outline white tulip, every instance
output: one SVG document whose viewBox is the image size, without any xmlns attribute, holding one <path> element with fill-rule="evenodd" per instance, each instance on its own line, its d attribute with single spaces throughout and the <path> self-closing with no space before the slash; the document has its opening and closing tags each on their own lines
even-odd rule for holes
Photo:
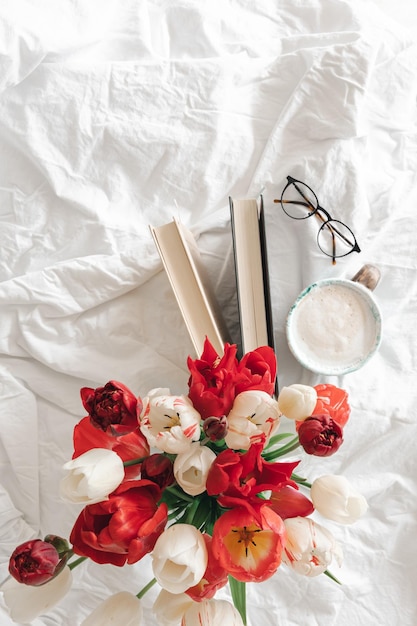
<svg viewBox="0 0 417 626">
<path fill-rule="evenodd" d="M 194 442 L 185 452 L 178 454 L 174 462 L 174 475 L 177 482 L 187 494 L 194 496 L 201 494 L 205 491 L 208 472 L 213 462 L 216 458 L 216 454 L 206 446 L 202 446 L 199 442 Z"/>
<path fill-rule="evenodd" d="M 302 575 L 312 577 L 316 576 L 324 572 L 328 568 L 334 557 L 340 567 L 342 560 L 342 555 L 341 548 L 332 535 L 328 530 L 311 519 L 306 517 L 297 517 L 293 518 L 288 518 L 284 520 L 287 536 L 286 542 L 281 559 L 296 572 Z"/>
<path fill-rule="evenodd" d="M 344 476 L 328 475 L 324 475 L 317 479 L 312 484 L 310 493 L 314 507 L 323 517 L 344 524 L 351 524 L 358 520 L 366 511 L 368 507 L 366 500 L 359 492 L 355 490 L 348 480 Z"/>
<path fill-rule="evenodd" d="M 216 626 L 220 624 L 223 626 L 243 626 L 243 622 L 239 612 L 231 603 L 225 600 L 218 600 L 213 599 L 209 600 L 204 600 L 201 602 L 195 603 L 185 612 L 180 626 Z"/>
<path fill-rule="evenodd" d="M 304 420 L 312 414 L 317 402 L 317 392 L 314 387 L 300 384 L 294 384 L 287 387 L 283 387 L 278 396 L 278 405 L 280 410 L 287 418 L 295 420 Z"/>
<path fill-rule="evenodd" d="M 190 400 L 185 396 L 175 396 L 169 395 L 169 389 L 158 388 L 150 391 L 143 401 L 143 407 L 140 417 L 140 427 L 150 446 L 171 454 L 178 454 L 187 450 L 192 441 L 198 441 L 200 437 L 200 428 L 201 416 L 194 408 Z"/>
<path fill-rule="evenodd" d="M 2 587 L 4 601 L 8 609 L 12 620 L 16 622 L 26 624 L 51 610 L 68 592 L 72 584 L 72 574 L 69 567 L 66 567 L 54 578 L 42 585 L 38 586 L 31 586 L 19 583 L 13 578 L 9 579 Z"/>
<path fill-rule="evenodd" d="M 240 393 L 236 396 L 231 410 L 227 417 L 228 427 L 225 442 L 228 447 L 235 450 L 241 449 L 248 450 L 254 440 L 258 439 L 261 435 L 265 434 L 267 441 L 279 426 L 279 422 L 281 413 L 278 407 L 277 401 L 265 392 L 257 390 L 251 390 Z"/>
<path fill-rule="evenodd" d="M 173 594 L 162 588 L 155 601 L 152 610 L 159 626 L 178 626 L 184 614 L 188 608 L 194 604 L 194 602 L 186 593 Z"/>
<path fill-rule="evenodd" d="M 161 587 L 174 594 L 182 593 L 199 582 L 203 576 L 207 567 L 208 555 L 205 541 L 201 532 L 192 525 L 184 524 L 175 524 L 163 532 L 159 537 L 152 552 L 152 565 L 154 575 Z"/>
<path fill-rule="evenodd" d="M 143 610 L 140 600 L 134 595 L 128 592 L 123 591 L 113 595 L 97 606 L 91 614 L 82 622 L 81 626 L 113 626 L 116 624 L 123 624 L 123 626 L 140 626 L 143 619 Z"/>
<path fill-rule="evenodd" d="M 68 501 L 85 504 L 90 504 L 102 501 L 107 499 L 109 494 L 117 488 L 124 478 L 124 467 L 123 462 L 117 453 L 111 450 L 100 448 L 94 448 L 66 463 L 63 467 L 69 473 L 61 480 L 60 487 L 60 494 L 63 499 Z"/>
</svg>

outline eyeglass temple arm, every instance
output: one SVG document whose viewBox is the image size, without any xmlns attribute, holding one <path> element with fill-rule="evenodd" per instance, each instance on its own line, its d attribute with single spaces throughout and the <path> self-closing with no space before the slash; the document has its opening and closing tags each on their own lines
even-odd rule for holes
<svg viewBox="0 0 417 626">
<path fill-rule="evenodd" d="M 319 205 L 315 208 L 305 197 L 297 187 L 297 189 L 299 192 L 306 201 L 302 202 L 295 200 L 281 200 L 282 203 L 291 204 L 296 204 L 311 208 L 316 217 L 324 224 L 334 219 L 330 215 L 324 208 Z M 349 245 L 351 245 L 351 243 L 337 228 L 330 224 L 328 226 L 332 234 L 333 240 L 335 232 L 343 241 Z M 360 252 L 360 249 L 355 239 L 354 251 Z M 325 213 L 326 219 L 325 219 L 321 213 Z"/>
</svg>

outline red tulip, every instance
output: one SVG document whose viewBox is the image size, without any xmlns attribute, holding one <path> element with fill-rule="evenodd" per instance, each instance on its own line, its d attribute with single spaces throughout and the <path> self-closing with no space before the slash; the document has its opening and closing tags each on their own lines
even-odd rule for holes
<svg viewBox="0 0 417 626">
<path fill-rule="evenodd" d="M 267 506 L 263 506 L 256 517 L 245 508 L 236 508 L 226 512 L 218 518 L 214 525 L 212 546 L 213 552 L 222 567 L 238 580 L 242 582 L 261 582 L 272 576 L 280 565 L 282 552 L 285 541 L 285 527 L 281 518 Z"/>
<path fill-rule="evenodd" d="M 114 381 L 109 381 L 105 386 L 94 389 L 83 387 L 80 392 L 83 405 L 90 417 L 92 423 L 95 427 L 113 434 L 125 434 L 135 429 L 138 424 L 137 416 L 140 412 L 142 407 L 141 400 L 134 395 L 126 386 L 121 383 Z"/>
<path fill-rule="evenodd" d="M 318 384 L 314 388 L 317 394 L 317 398 L 315 406 L 311 412 L 311 416 L 328 414 L 339 426 L 343 428 L 349 419 L 350 413 L 350 406 L 348 400 L 348 395 L 346 391 L 331 384 Z M 298 431 L 303 421 L 296 421 L 296 430 Z"/>
<path fill-rule="evenodd" d="M 272 348 L 268 346 L 262 346 L 254 350 L 245 354 L 239 363 L 238 372 L 245 375 L 245 380 L 237 382 L 237 394 L 249 390 L 257 390 L 264 391 L 270 395 L 274 393 L 277 368 L 276 356 Z"/>
<path fill-rule="evenodd" d="M 73 545 L 73 551 L 81 556 L 85 556 L 100 564 L 109 563 L 119 566 L 136 562 L 152 550 L 158 537 L 164 530 L 167 520 L 167 507 L 165 503 L 158 505 L 161 493 L 159 486 L 148 480 L 134 480 L 124 482 L 110 495 L 108 500 L 98 503 L 86 506 L 77 519 L 70 535 L 70 541 Z"/>
<path fill-rule="evenodd" d="M 146 457 L 149 455 L 149 445 L 145 437 L 141 432 L 138 423 L 136 429 L 127 434 L 115 437 L 109 433 L 96 428 L 92 424 L 88 416 L 80 420 L 74 429 L 73 436 L 74 451 L 73 458 L 77 457 L 93 448 L 103 448 L 110 449 L 117 453 L 124 462 L 134 459 Z M 125 468 L 125 477 L 132 479 L 138 477 L 140 470 L 140 465 L 134 465 Z"/>
<path fill-rule="evenodd" d="M 194 406 L 204 419 L 211 416 L 220 417 L 227 414 L 230 410 L 235 396 L 235 384 L 237 376 L 238 361 L 236 357 L 237 349 L 236 345 L 225 344 L 224 355 L 220 357 L 207 338 L 202 355 L 200 359 L 194 360 L 189 357 L 187 363 L 190 373 L 189 384 L 189 396 Z"/>
<path fill-rule="evenodd" d="M 335 453 L 343 442 L 343 429 L 328 415 L 315 415 L 308 418 L 302 422 L 298 430 L 299 440 L 306 453 L 317 456 L 329 456 Z"/>
<path fill-rule="evenodd" d="M 315 387 L 317 394 L 317 403 L 313 411 L 312 415 L 328 414 L 329 416 L 343 428 L 350 416 L 350 407 L 348 401 L 348 395 L 346 391 L 331 384 L 320 384 Z"/>
<path fill-rule="evenodd" d="M 269 346 L 261 347 L 244 355 L 240 362 L 236 358 L 237 349 L 235 345 L 225 344 L 223 357 L 219 356 L 207 338 L 201 359 L 194 360 L 189 357 L 187 363 L 190 371 L 189 386 L 189 397 L 197 411 L 201 414 L 202 418 L 227 416 L 231 409 L 236 396 L 243 391 L 256 390 L 264 391 L 271 395 L 274 391 L 276 371 L 276 360 L 274 352 Z"/>
<path fill-rule="evenodd" d="M 34 539 L 26 542 L 18 546 L 13 552 L 9 561 L 9 572 L 18 582 L 34 586 L 41 585 L 54 577 L 58 565 L 60 561 L 60 557 L 55 547 L 49 543 L 38 539 Z"/>
<path fill-rule="evenodd" d="M 216 496 L 220 505 L 227 508 L 244 507 L 253 513 L 268 501 L 258 497 L 259 493 L 270 490 L 277 491 L 285 485 L 297 486 L 290 478 L 293 471 L 299 462 L 267 462 L 261 456 L 263 441 L 252 445 L 247 452 L 243 453 L 228 449 L 220 453 L 213 462 L 209 472 L 206 484 L 207 494 Z"/>
</svg>

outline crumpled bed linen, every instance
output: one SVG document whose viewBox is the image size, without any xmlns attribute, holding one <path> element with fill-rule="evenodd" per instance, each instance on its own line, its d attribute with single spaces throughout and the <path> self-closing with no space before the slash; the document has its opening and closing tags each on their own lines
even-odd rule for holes
<svg viewBox="0 0 417 626">
<path fill-rule="evenodd" d="M 61 501 L 58 494 L 62 466 L 72 455 L 72 429 L 83 414 L 78 389 L 119 379 L 140 395 L 157 386 L 170 387 L 175 394 L 187 391 L 186 357 L 194 351 L 147 226 L 163 224 L 175 215 L 194 232 L 233 338 L 237 325 L 228 197 L 263 193 L 266 213 L 271 290 L 280 384 L 332 382 L 348 390 L 352 413 L 339 454 L 318 463 L 304 456 L 299 471 L 312 479 L 323 473 L 343 473 L 366 496 L 370 511 L 352 527 L 327 524 L 344 549 L 344 564 L 334 572 L 343 583 L 340 587 L 326 577 L 300 578 L 283 567 L 267 583 L 248 585 L 248 613 L 250 626 L 351 626 L 355 624 L 414 624 L 417 611 L 414 579 L 417 488 L 416 484 L 417 262 L 415 247 L 417 192 L 417 52 L 414 37 L 369 3 L 344 0 L 288 0 L 204 2 L 156 0 L 37 2 L 20 0 L 0 6 L 0 312 L 0 425 L 0 580 L 7 578 L 7 560 L 14 547 L 26 539 L 51 533 L 68 536 L 80 508 Z M 285 340 L 285 317 L 297 294 L 312 281 L 329 276 L 352 277 L 364 263 L 376 263 L 383 276 L 375 291 L 383 316 L 383 340 L 379 351 L 363 369 L 339 379 L 321 377 L 302 369 L 292 357 Z M 75 570 L 72 590 L 53 610 L 33 621 L 34 626 L 76 626 L 107 596 L 123 589 L 136 593 L 152 578 L 149 557 L 142 562 L 122 569 L 87 562 Z M 273 199 L 280 196 L 288 173 L 310 184 L 329 213 L 351 226 L 363 251 L 332 263 L 316 247 L 316 232 L 287 218 Z M 156 587 L 143 598 L 146 625 L 157 625 L 151 609 Z M 0 593 L 0 624 L 12 625 Z"/>
</svg>

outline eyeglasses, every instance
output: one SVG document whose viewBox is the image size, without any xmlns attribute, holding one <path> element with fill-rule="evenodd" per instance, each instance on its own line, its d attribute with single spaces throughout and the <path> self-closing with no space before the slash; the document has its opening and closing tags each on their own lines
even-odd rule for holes
<svg viewBox="0 0 417 626">
<path fill-rule="evenodd" d="M 274 199 L 275 203 L 281 203 L 282 208 L 289 217 L 299 220 L 308 218 L 314 215 L 322 222 L 317 235 L 317 242 L 320 249 L 323 253 L 332 258 L 332 263 L 335 264 L 337 258 L 346 256 L 353 252 L 361 252 L 354 234 L 350 228 L 341 221 L 333 219 L 329 213 L 321 206 L 315 192 L 306 184 L 287 175 L 287 183 L 281 195 L 280 200 Z"/>
</svg>

